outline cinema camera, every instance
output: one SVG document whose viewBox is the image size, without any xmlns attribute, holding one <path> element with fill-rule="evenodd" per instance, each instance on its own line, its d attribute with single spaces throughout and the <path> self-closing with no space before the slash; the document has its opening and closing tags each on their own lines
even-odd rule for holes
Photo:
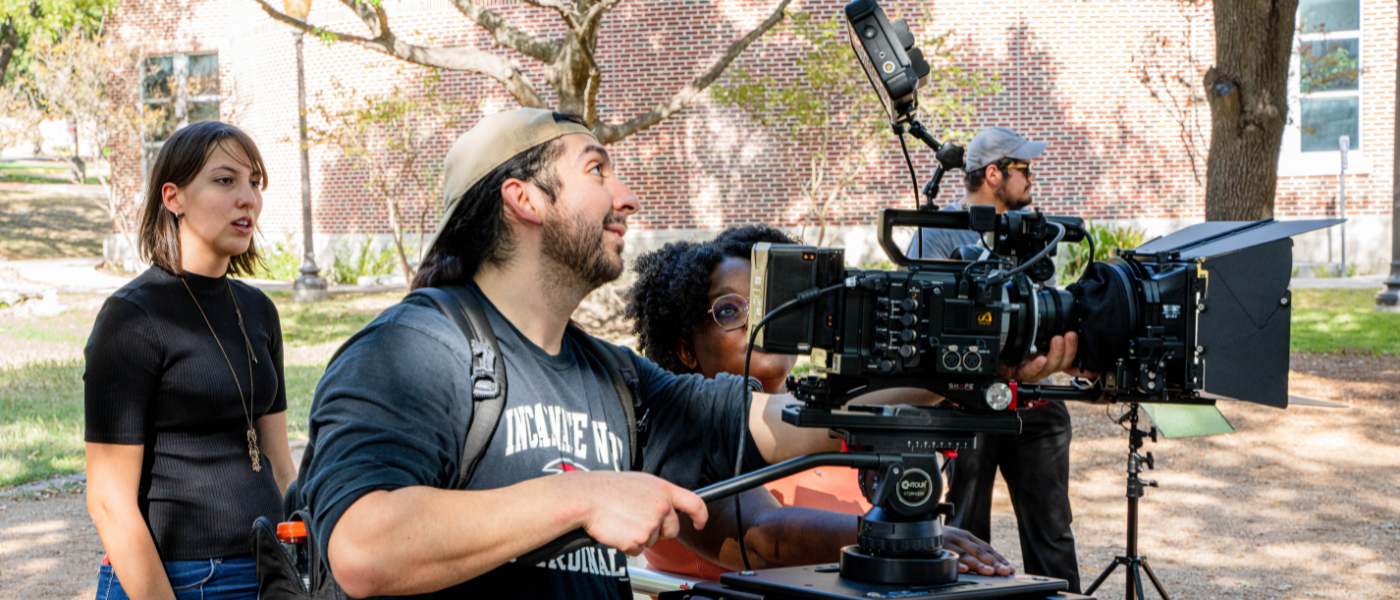
<svg viewBox="0 0 1400 600">
<path fill-rule="evenodd" d="M 903 137 L 906 131 L 933 149 L 939 164 L 917 210 L 881 210 L 877 222 L 879 243 L 898 270 L 849 269 L 842 249 L 760 243 L 753 248 L 749 351 L 810 355 L 815 374 L 789 382 L 801 405 L 786 406 L 782 419 L 795 426 L 828 428 L 853 452 L 813 455 L 776 465 L 697 491 L 707 502 L 816 466 L 837 465 L 859 468 L 862 491 L 874 507 L 859 520 L 858 543 L 843 549 L 838 565 L 759 570 L 723 575 L 720 582 L 662 596 L 676 598 L 1070 598 L 1065 581 L 1041 577 L 996 578 L 956 575 L 956 554 L 942 550 L 941 518 L 955 508 L 943 502 L 943 467 L 953 451 L 974 447 L 976 433 L 1020 433 L 1020 412 L 1052 399 L 1120 402 L 1132 405 L 1129 497 L 1140 497 L 1142 462 L 1135 407 L 1141 403 L 1210 405 L 1223 398 L 1286 407 L 1290 314 L 1291 236 L 1334 224 L 1338 221 L 1211 222 L 1188 227 L 1102 262 L 1092 262 L 1093 242 L 1081 219 L 973 206 L 966 211 L 937 211 L 934 201 L 944 172 L 963 166 L 963 149 L 938 142 L 916 119 L 918 87 L 930 71 L 904 20 L 890 21 L 874 0 L 857 0 L 844 7 L 850 43 L 878 95 L 913 172 Z M 1059 386 L 1003 379 L 997 365 L 1016 365 L 1047 347 L 1052 336 L 1079 332 L 1078 367 L 1102 376 Z M 893 240 L 896 227 L 971 230 L 981 235 L 984 245 L 963 247 L 948 261 L 908 257 Z M 1036 284 L 1055 276 L 1054 251 L 1061 242 L 1089 242 L 1091 261 L 1078 282 L 1061 291 Z M 950 400 L 935 406 L 846 406 L 848 400 L 889 388 L 924 388 Z M 1150 569 L 1134 555 L 1129 570 Z M 1130 553 L 1135 553 L 1136 531 L 1130 522 Z"/>
</svg>

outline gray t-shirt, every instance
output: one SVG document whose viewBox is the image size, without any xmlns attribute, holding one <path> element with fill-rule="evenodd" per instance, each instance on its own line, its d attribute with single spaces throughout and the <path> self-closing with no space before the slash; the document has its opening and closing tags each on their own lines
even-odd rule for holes
<svg viewBox="0 0 1400 600">
<path fill-rule="evenodd" d="M 353 337 L 320 381 L 311 415 L 310 436 L 315 452 L 304 478 L 303 497 L 312 510 L 315 535 L 323 550 L 333 528 L 347 508 L 368 492 L 416 486 L 451 487 L 457 473 L 471 410 L 471 359 L 466 340 L 455 325 L 433 307 L 413 300 L 389 309 Z M 526 338 L 478 292 L 502 351 L 507 377 L 507 404 L 484 456 L 467 488 L 475 490 L 493 489 L 572 470 L 629 470 L 630 452 L 625 415 L 610 376 L 600 361 L 567 335 L 559 354 L 552 356 Z M 744 422 L 742 378 L 725 376 L 709 381 L 698 375 L 676 376 L 631 353 L 636 372 L 637 418 L 647 424 L 647 468 L 687 488 L 707 484 L 732 471 L 740 432 L 745 432 L 747 470 L 764 465 Z M 539 565 L 508 564 L 479 577 L 428 597 L 595 598 L 631 598 L 625 554 L 599 544 Z"/>
<path fill-rule="evenodd" d="M 906 256 L 910 258 L 939 259 L 948 259 L 956 248 L 963 246 L 972 245 L 980 245 L 981 237 L 975 232 L 969 230 L 935 229 L 924 228 L 921 235 L 922 243 L 921 248 L 916 248 L 913 239 L 906 250 Z M 960 201 L 949 204 L 941 210 L 945 211 L 965 211 L 966 209 Z"/>
</svg>

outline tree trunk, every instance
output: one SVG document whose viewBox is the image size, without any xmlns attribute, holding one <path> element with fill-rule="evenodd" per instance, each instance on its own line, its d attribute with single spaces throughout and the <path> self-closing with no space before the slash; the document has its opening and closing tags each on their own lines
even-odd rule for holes
<svg viewBox="0 0 1400 600">
<path fill-rule="evenodd" d="M 3 24 L 0 24 L 0 83 L 3 83 L 7 72 L 8 66 L 18 45 L 18 35 L 16 30 L 13 25 L 13 18 L 7 18 Z"/>
<path fill-rule="evenodd" d="M 1287 119 L 1289 66 L 1298 0 L 1215 0 L 1216 65 L 1205 73 L 1204 84 L 1212 115 L 1212 137 L 1207 161 L 1206 220 L 1255 220 L 1272 216 L 1281 139 Z"/>
</svg>

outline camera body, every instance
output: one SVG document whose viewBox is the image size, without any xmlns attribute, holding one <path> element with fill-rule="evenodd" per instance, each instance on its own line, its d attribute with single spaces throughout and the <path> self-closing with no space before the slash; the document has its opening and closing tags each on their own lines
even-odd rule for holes
<svg viewBox="0 0 1400 600">
<path fill-rule="evenodd" d="M 814 403 L 836 407 L 855 395 L 889 387 L 923 387 L 951 399 L 967 409 L 1013 410 L 1011 384 L 997 379 L 998 364 L 1016 364 L 1047 346 L 1050 337 L 1069 329 L 1073 298 L 1065 291 L 1041 288 L 1035 281 L 1054 276 L 1052 242 L 1083 239 L 1082 221 L 1076 218 L 1050 217 L 1037 212 L 1010 212 L 998 215 L 992 206 L 972 206 L 967 212 L 881 211 L 882 244 L 894 227 L 908 225 L 974 231 L 991 240 L 990 260 L 912 260 L 887 243 L 886 252 L 903 267 L 892 271 L 847 269 L 842 249 L 770 244 L 756 244 L 752 257 L 754 276 L 750 304 L 750 323 L 757 323 L 773 308 L 805 290 L 847 282 L 847 288 L 773 318 L 755 337 L 754 348 L 769 353 L 810 354 L 817 377 L 799 381 L 799 390 Z"/>
</svg>

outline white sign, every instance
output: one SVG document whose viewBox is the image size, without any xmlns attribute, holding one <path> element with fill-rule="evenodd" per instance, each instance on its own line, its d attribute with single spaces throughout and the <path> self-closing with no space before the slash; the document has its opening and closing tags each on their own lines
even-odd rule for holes
<svg viewBox="0 0 1400 600">
<path fill-rule="evenodd" d="M 1348 135 L 1343 135 L 1339 137 L 1339 141 L 1341 164 L 1341 171 L 1344 173 L 1347 169 L 1347 156 L 1349 149 L 1350 141 Z"/>
</svg>

